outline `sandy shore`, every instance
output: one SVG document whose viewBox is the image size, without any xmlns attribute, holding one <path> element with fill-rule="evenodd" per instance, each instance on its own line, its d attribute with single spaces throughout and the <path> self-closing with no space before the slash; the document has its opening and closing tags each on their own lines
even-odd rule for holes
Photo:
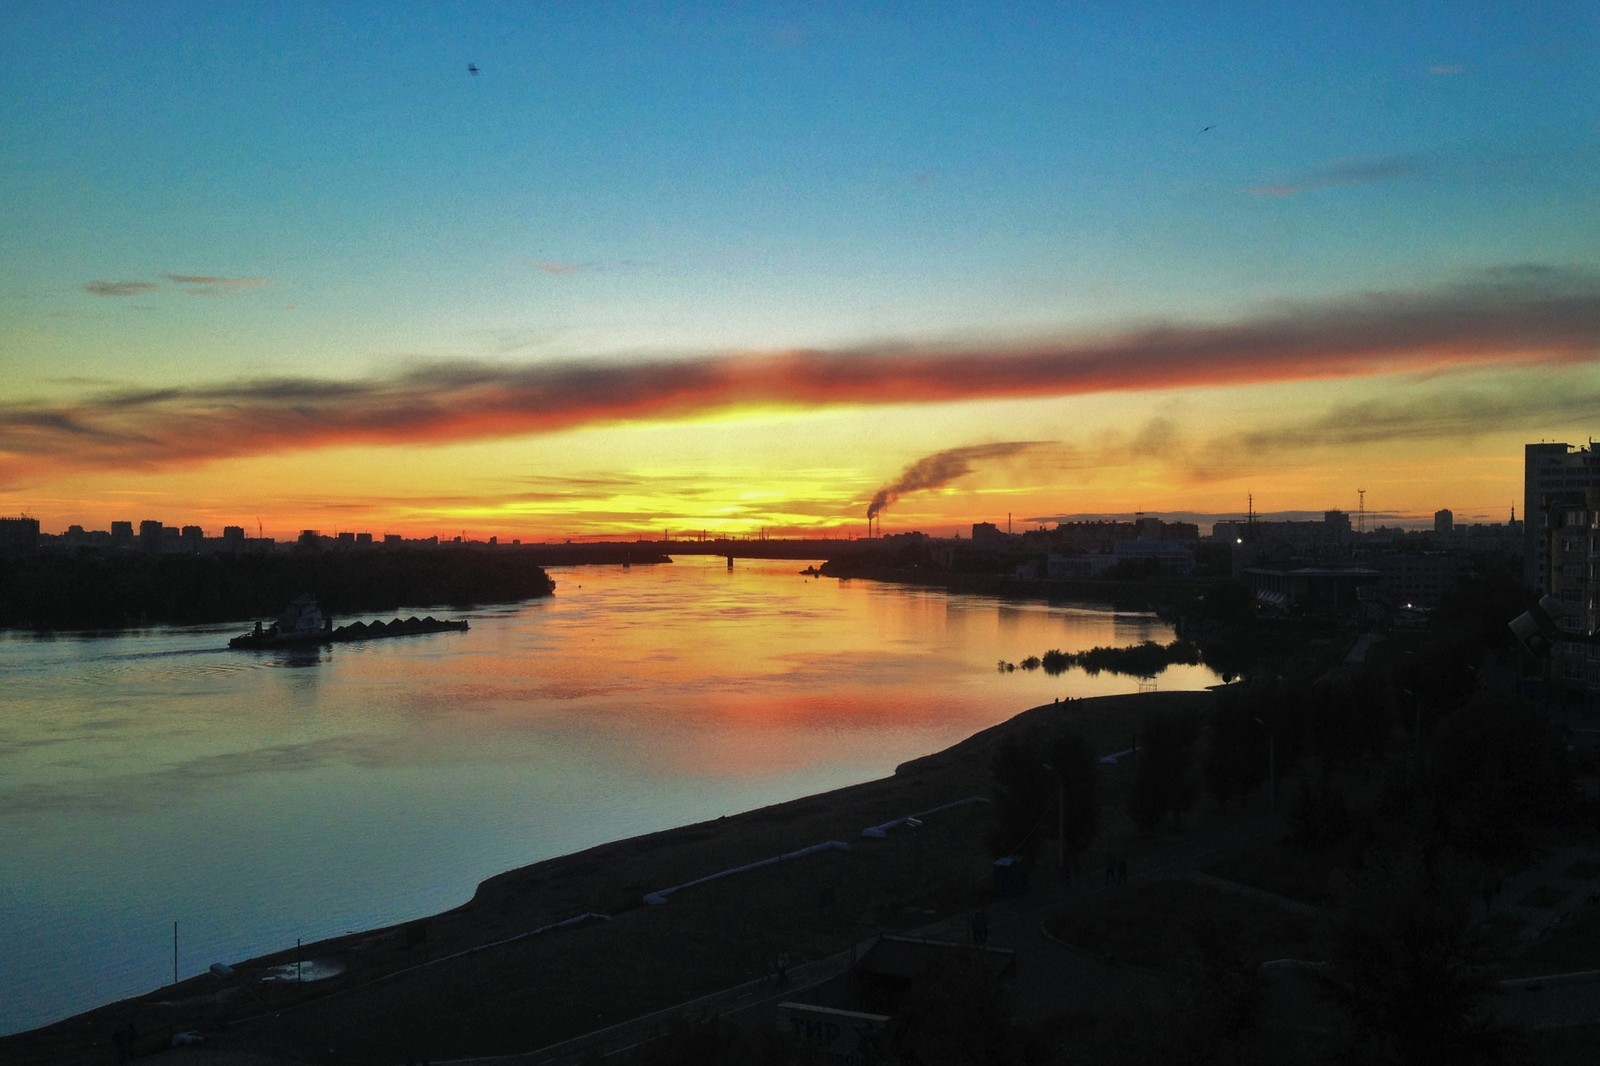
<svg viewBox="0 0 1600 1066">
<path fill-rule="evenodd" d="M 401 1062 L 531 1050 L 766 974 L 780 950 L 798 962 L 830 955 L 875 932 L 919 926 L 972 905 L 990 884 L 989 804 L 957 802 L 989 795 L 991 755 L 1012 736 L 1043 737 L 1075 727 L 1102 753 L 1126 749 L 1148 712 L 1165 707 L 1199 710 L 1209 705 L 1210 693 L 1141 693 L 1033 707 L 946 750 L 904 763 L 890 777 L 698 824 L 611 843 L 504 873 L 482 883 L 468 904 L 428 919 L 306 945 L 301 956 L 338 973 L 311 983 L 262 981 L 269 970 L 296 962 L 294 949 L 241 963 L 230 977 L 207 974 L 40 1029 L 0 1039 L 0 1058 L 15 1063 L 116 1062 L 111 1033 L 131 1022 L 140 1035 L 141 1051 L 156 1052 L 178 1031 L 204 1034 L 205 1049 L 174 1049 L 168 1062 L 203 1055 L 206 1062 L 255 1061 Z M 1101 848 L 1124 848 L 1131 834 L 1119 799 L 1132 768 L 1103 767 Z M 830 841 L 847 844 L 683 888 L 662 905 L 645 905 L 646 894 Z M 951 804 L 913 830 L 890 831 L 884 840 L 863 838 L 864 828 Z"/>
</svg>

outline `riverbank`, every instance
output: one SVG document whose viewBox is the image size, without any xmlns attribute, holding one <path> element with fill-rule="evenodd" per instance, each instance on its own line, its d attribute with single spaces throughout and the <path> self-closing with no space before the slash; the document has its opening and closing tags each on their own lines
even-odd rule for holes
<svg viewBox="0 0 1600 1066">
<path fill-rule="evenodd" d="M 975 572 L 969 573 L 914 566 L 894 565 L 858 557 L 831 558 L 819 569 L 822 576 L 845 580 L 855 579 L 932 587 L 956 594 L 982 595 L 1008 599 L 1105 604 L 1119 610 L 1161 612 L 1193 599 L 1218 580 L 1214 577 L 1198 578 L 1158 577 L 1135 579 L 1097 578 L 1071 579 L 1019 578 L 1008 574 Z"/>
<path fill-rule="evenodd" d="M 536 555 L 513 547 L 478 550 L 448 548 L 371 547 L 346 551 L 294 550 L 271 554 L 162 555 L 108 552 L 45 552 L 0 557 L 0 628 L 108 631 L 157 625 L 191 625 L 249 621 L 276 616 L 293 597 L 310 593 L 329 616 L 387 613 L 408 609 L 514 602 L 553 595 L 555 584 Z M 639 562 L 666 561 L 640 552 Z M 563 563 L 588 560 L 563 556 Z"/>
<path fill-rule="evenodd" d="M 310 1061 L 389 1062 L 529 1050 L 763 975 L 781 950 L 798 963 L 828 955 L 876 931 L 915 928 L 972 905 L 990 884 L 987 803 L 948 804 L 989 794 L 992 752 L 1007 738 L 1076 727 L 1103 753 L 1126 749 L 1146 714 L 1160 707 L 1205 708 L 1210 693 L 1146 693 L 1071 701 L 1033 708 L 942 751 L 904 764 L 890 777 L 723 818 L 604 845 L 502 874 L 483 882 L 469 903 L 433 918 L 306 945 L 300 958 L 343 970 L 318 982 L 261 982 L 270 968 L 295 964 L 295 949 L 233 965 L 229 976 L 209 973 L 0 1042 L 0 1058 L 20 1063 L 113 1061 L 112 1033 L 131 1023 L 148 1051 L 170 1042 L 172 1034 L 191 1031 L 205 1035 L 207 1053 L 234 1052 Z M 1132 839 L 1119 799 L 1132 768 L 1110 764 L 1101 785 L 1106 828 L 1085 863 L 1097 865 Z M 643 902 L 647 894 L 834 840 L 849 844 L 685 888 L 657 907 Z M 893 829 L 881 840 L 862 837 L 862 829 L 941 807 L 917 828 Z"/>
</svg>

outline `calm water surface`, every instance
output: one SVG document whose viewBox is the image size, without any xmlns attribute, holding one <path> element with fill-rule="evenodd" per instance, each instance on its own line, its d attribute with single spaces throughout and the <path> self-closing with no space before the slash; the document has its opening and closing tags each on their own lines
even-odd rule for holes
<svg viewBox="0 0 1600 1066">
<path fill-rule="evenodd" d="M 0 635 L 0 1034 L 31 1027 L 171 981 L 176 921 L 179 976 L 318 938 L 433 913 L 466 901 L 482 878 L 550 856 L 886 775 L 906 759 L 937 750 L 1027 708 L 1061 697 L 1133 691 L 1133 679 L 996 671 L 997 659 L 1172 637 L 1159 619 L 1090 608 L 1007 603 L 901 586 L 799 577 L 801 563 L 687 558 L 663 567 L 557 569 L 554 598 L 471 613 L 472 631 L 291 652 L 229 652 L 225 641 L 246 626 L 155 629 L 111 637 Z M 1216 679 L 1203 668 L 1173 668 L 1159 680 L 1162 689 L 1197 688 Z"/>
</svg>

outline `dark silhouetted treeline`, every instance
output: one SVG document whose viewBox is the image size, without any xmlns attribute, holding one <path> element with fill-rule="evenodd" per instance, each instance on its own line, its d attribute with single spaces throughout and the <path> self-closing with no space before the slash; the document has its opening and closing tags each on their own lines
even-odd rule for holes
<svg viewBox="0 0 1600 1066">
<path fill-rule="evenodd" d="M 324 613 L 332 617 L 424 606 L 464 607 L 484 603 L 509 602 L 552 594 L 555 585 L 544 569 L 519 552 L 399 549 L 364 552 L 295 552 L 269 555 L 162 556 L 85 553 L 0 558 L 0 626 L 45 629 L 103 629 L 159 624 L 188 625 L 275 617 L 289 600 L 305 592 L 315 596 Z"/>
</svg>

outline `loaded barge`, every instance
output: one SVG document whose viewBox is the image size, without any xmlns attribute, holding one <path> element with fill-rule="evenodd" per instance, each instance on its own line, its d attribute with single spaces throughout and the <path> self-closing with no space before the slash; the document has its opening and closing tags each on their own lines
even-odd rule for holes
<svg viewBox="0 0 1600 1066">
<path fill-rule="evenodd" d="M 229 647 L 239 649 L 259 649 L 340 643 L 391 637 L 451 631 L 465 632 L 470 628 L 466 620 L 440 620 L 433 617 L 398 619 L 390 621 L 358 622 L 334 628 L 331 619 L 325 617 L 311 596 L 301 596 L 291 602 L 279 618 L 266 627 L 258 620 L 253 631 L 229 640 Z"/>
</svg>

